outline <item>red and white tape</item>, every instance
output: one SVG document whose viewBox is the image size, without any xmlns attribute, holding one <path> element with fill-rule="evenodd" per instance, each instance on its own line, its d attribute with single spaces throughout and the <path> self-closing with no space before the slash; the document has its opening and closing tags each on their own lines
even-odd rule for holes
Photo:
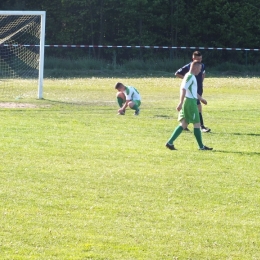
<svg viewBox="0 0 260 260">
<path fill-rule="evenodd" d="M 193 49 L 212 50 L 224 50 L 233 51 L 231 50 L 238 51 L 260 51 L 260 49 L 256 48 L 228 48 L 208 47 L 188 47 L 168 46 L 139 46 L 121 45 L 117 46 L 113 45 L 67 45 L 61 44 L 63 45 L 57 44 L 59 45 L 54 44 L 56 45 L 45 45 L 45 47 L 64 48 L 134 48 L 153 49 Z M 0 44 L 0 47 L 4 46 L 23 47 L 38 47 L 41 45 L 19 44 Z"/>
</svg>

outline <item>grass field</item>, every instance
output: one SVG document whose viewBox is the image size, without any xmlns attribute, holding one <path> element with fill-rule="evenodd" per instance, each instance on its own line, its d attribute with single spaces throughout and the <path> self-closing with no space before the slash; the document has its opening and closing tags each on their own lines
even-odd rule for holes
<svg viewBox="0 0 260 260">
<path fill-rule="evenodd" d="M 175 142 L 178 151 L 169 151 L 164 145 L 177 124 L 177 113 L 175 109 L 178 102 L 180 80 L 173 78 L 91 78 L 86 79 L 45 79 L 44 84 L 44 100 L 36 100 L 37 90 L 27 84 L 24 89 L 14 87 L 0 93 L 2 107 L 0 111 L 1 120 L 0 189 L 0 259 L 79 259 L 83 260 L 178 259 L 245 259 L 260 259 L 260 199 L 259 195 L 260 181 L 260 111 L 259 107 L 260 93 L 260 78 L 206 78 L 204 96 L 209 104 L 203 107 L 205 124 L 212 129 L 211 133 L 203 134 L 203 141 L 207 146 L 214 147 L 214 151 L 199 151 L 193 133 L 183 133 Z M 143 102 L 140 117 L 133 116 L 133 111 L 128 110 L 125 116 L 117 116 L 114 85 L 119 80 L 126 84 L 134 85 L 141 93 Z"/>
</svg>

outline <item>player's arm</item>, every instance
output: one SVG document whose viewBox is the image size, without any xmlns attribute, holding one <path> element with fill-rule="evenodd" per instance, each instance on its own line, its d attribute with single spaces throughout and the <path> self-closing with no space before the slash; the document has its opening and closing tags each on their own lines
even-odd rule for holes
<svg viewBox="0 0 260 260">
<path fill-rule="evenodd" d="M 202 78 L 202 82 L 203 82 L 206 75 L 205 66 L 205 64 L 203 64 Z"/>
<path fill-rule="evenodd" d="M 179 78 L 183 79 L 185 75 L 189 70 L 190 69 L 186 66 L 183 67 L 179 69 L 175 72 L 175 76 Z"/>
<path fill-rule="evenodd" d="M 175 76 L 178 78 L 179 78 L 183 79 L 185 74 L 184 72 L 183 74 L 183 68 L 181 68 L 175 72 Z"/>
<path fill-rule="evenodd" d="M 180 93 L 180 101 L 177 107 L 176 108 L 177 111 L 179 111 L 183 108 L 182 107 L 186 93 L 186 89 L 185 88 L 181 88 Z"/>
<path fill-rule="evenodd" d="M 185 77 L 183 75 L 176 72 L 175 75 L 177 78 L 183 79 Z"/>
<path fill-rule="evenodd" d="M 205 105 L 207 105 L 207 101 L 198 94 L 197 93 L 197 98 Z"/>
<path fill-rule="evenodd" d="M 122 112 L 127 108 L 129 103 L 131 100 L 126 100 L 126 101 L 122 107 L 118 110 L 118 112 Z"/>
<path fill-rule="evenodd" d="M 131 95 L 132 97 L 132 93 L 130 90 L 130 92 L 126 94 L 126 102 L 124 104 L 118 111 L 119 112 L 125 111 L 125 110 L 128 106 L 130 101 L 132 100 Z"/>
<path fill-rule="evenodd" d="M 202 74 L 202 82 L 203 82 L 206 75 L 205 70 Z"/>
</svg>

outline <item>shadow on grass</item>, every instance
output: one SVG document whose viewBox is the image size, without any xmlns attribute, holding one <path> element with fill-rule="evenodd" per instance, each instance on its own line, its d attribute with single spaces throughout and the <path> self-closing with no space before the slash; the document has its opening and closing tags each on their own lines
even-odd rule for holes
<svg viewBox="0 0 260 260">
<path fill-rule="evenodd" d="M 242 135 L 250 136 L 260 136 L 260 134 L 250 133 L 245 133 L 247 134 L 243 133 L 234 133 L 232 135 L 244 136 Z"/>
<path fill-rule="evenodd" d="M 254 155 L 258 155 L 259 157 L 260 153 L 260 152 L 251 152 L 235 151 L 219 150 L 212 150 L 211 152 L 217 153 L 221 153 L 234 154 L 247 155 L 251 156 Z"/>
<path fill-rule="evenodd" d="M 245 136 L 256 136 L 256 137 L 260 136 L 260 133 L 232 133 L 220 132 L 216 132 L 212 131 L 206 134 L 217 134 L 226 135 L 230 135 Z"/>
<path fill-rule="evenodd" d="M 154 115 L 154 118 L 161 119 L 172 119 L 173 117 L 166 115 Z"/>
<path fill-rule="evenodd" d="M 80 106 L 107 106 L 108 104 L 115 103 L 115 101 L 69 101 L 55 100 L 47 99 L 43 99 L 41 100 L 46 101 L 50 103 L 57 104 L 71 105 Z M 111 108 L 111 110 L 116 110 L 113 108 Z"/>
</svg>

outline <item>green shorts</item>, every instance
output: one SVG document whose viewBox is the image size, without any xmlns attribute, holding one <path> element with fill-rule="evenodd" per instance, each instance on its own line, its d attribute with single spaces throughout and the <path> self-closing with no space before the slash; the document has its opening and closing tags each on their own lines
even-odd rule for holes
<svg viewBox="0 0 260 260">
<path fill-rule="evenodd" d="M 192 123 L 194 124 L 196 123 L 200 123 L 200 119 L 199 114 L 197 103 L 197 99 L 185 98 L 183 106 L 180 112 L 179 111 L 178 121 L 181 121 L 183 118 L 188 124 Z"/>
<path fill-rule="evenodd" d="M 141 104 L 141 101 L 139 100 L 132 100 L 132 103 L 133 101 L 138 108 Z"/>
</svg>

